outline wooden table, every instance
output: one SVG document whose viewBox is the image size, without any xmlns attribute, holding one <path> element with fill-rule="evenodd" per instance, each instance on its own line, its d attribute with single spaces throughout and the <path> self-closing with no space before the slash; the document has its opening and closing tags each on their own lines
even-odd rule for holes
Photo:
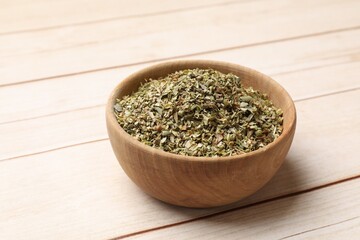
<svg viewBox="0 0 360 240">
<path fill-rule="evenodd" d="M 314 1 L 262 0 L 251 1 L 197 0 L 176 1 L 72 0 L 55 1 L 49 0 L 0 0 L 0 239 L 234 239 L 360 239 L 360 15 L 360 0 L 318 0 Z M 164 204 L 144 194 L 126 176 L 117 162 L 111 149 L 105 128 L 104 105 L 112 88 L 127 75 L 152 63 L 181 58 L 197 58 L 229 61 L 254 68 L 271 76 L 286 88 L 295 100 L 298 114 L 298 126 L 293 145 L 284 165 L 271 182 L 253 196 L 232 205 L 213 209 L 187 209 Z"/>
</svg>

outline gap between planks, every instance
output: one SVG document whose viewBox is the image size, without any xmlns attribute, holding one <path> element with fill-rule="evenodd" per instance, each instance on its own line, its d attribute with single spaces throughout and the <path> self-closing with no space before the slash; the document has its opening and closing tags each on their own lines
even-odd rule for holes
<svg viewBox="0 0 360 240">
<path fill-rule="evenodd" d="M 197 221 L 214 217 L 228 213 L 238 211 L 244 209 L 253 207 L 287 198 L 296 196 L 312 192 L 319 190 L 339 184 L 355 180 L 360 178 L 360 175 L 350 177 L 325 184 L 314 187 L 296 192 L 291 193 L 272 198 L 263 200 L 261 201 L 242 206 L 215 213 L 196 218 L 191 219 L 184 221 L 158 227 L 144 230 L 132 233 L 127 234 L 112 238 L 109 240 L 117 240 L 135 236 L 138 235 L 168 228 L 185 224 L 191 223 Z"/>
<path fill-rule="evenodd" d="M 175 60 L 181 58 L 191 57 L 208 54 L 234 50 L 253 47 L 270 44 L 284 42 L 288 41 L 314 37 L 331 34 L 343 32 L 352 31 L 360 29 L 360 26 L 356 26 L 354 27 L 344 28 L 326 31 L 290 37 L 273 40 L 265 41 L 229 47 L 216 49 L 205 51 L 187 54 L 148 60 L 125 64 L 94 69 L 83 71 L 52 76 L 48 77 L 33 79 L 22 81 L 12 83 L 0 84 L 0 88 L 5 87 L 17 85 L 48 80 L 57 80 L 60 78 L 85 74 L 116 69 L 119 68 L 130 67 L 145 64 L 154 63 L 162 61 L 166 61 Z"/>
<path fill-rule="evenodd" d="M 308 230 L 304 231 L 294 234 L 284 237 L 278 240 L 282 240 L 291 238 L 308 233 L 313 232 L 318 230 L 335 226 L 341 224 L 358 219 L 360 218 L 360 216 L 356 216 L 358 217 L 353 217 L 349 219 L 341 221 L 331 224 L 330 224 L 323 226 Z"/>
</svg>

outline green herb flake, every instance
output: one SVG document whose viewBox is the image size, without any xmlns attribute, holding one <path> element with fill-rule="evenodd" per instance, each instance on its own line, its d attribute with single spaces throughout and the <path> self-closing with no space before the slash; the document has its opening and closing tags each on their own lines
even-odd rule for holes
<svg viewBox="0 0 360 240">
<path fill-rule="evenodd" d="M 280 136 L 282 132 L 283 114 L 282 110 L 275 107 L 266 95 L 251 88 L 244 88 L 239 77 L 231 73 L 227 74 L 211 69 L 187 69 L 170 74 L 164 78 L 147 80 L 136 92 L 121 99 L 117 99 L 114 110 L 117 121 L 124 130 L 138 140 L 150 146 L 169 152 L 182 155 L 215 157 L 236 155 L 250 152 L 266 146 Z"/>
</svg>

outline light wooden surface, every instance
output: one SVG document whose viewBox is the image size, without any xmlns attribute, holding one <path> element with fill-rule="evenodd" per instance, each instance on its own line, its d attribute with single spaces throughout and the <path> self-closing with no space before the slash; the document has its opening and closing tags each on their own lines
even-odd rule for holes
<svg viewBox="0 0 360 240">
<path fill-rule="evenodd" d="M 168 239 L 357 239 L 360 234 L 360 163 L 359 159 L 360 133 L 360 2 L 356 0 L 337 1 L 333 0 L 301 1 L 273 0 L 239 1 L 112 1 L 92 1 L 2 0 L 0 10 L 0 239 L 109 239 L 113 238 Z M 298 114 L 297 130 L 293 144 L 285 163 L 273 180 L 256 194 L 240 202 L 224 207 L 209 209 L 189 209 L 170 206 L 148 197 L 135 186 L 122 171 L 115 158 L 107 138 L 104 113 L 106 100 L 112 88 L 127 75 L 152 63 L 178 58 L 199 58 L 228 61 L 255 68 L 271 76 L 285 87 L 295 100 Z"/>
</svg>

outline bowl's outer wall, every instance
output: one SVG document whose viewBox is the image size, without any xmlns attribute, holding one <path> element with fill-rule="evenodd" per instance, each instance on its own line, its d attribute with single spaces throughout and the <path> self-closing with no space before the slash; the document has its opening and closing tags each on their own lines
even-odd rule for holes
<svg viewBox="0 0 360 240">
<path fill-rule="evenodd" d="M 191 60 L 193 61 L 181 61 L 159 64 L 136 73 L 128 77 L 117 86 L 109 100 L 107 107 L 106 118 L 108 132 L 113 150 L 120 164 L 128 176 L 144 191 L 150 195 L 162 201 L 177 205 L 191 207 L 213 207 L 228 204 L 239 200 L 255 192 L 269 181 L 282 164 L 291 145 L 295 133 L 296 115 L 294 104 L 287 92 L 272 79 L 258 72 L 238 65 L 213 61 Z M 196 68 L 212 68 L 226 73 L 231 72 L 239 76 L 245 86 L 250 86 L 268 95 L 275 105 L 284 111 L 284 129 L 282 135 L 274 142 L 263 148 L 248 154 L 229 157 L 213 158 L 204 158 L 188 157 L 167 153 L 136 141 L 119 126 L 113 114 L 113 105 L 116 98 L 120 98 L 135 91 L 145 79 L 162 77 L 179 69 Z"/>
</svg>

